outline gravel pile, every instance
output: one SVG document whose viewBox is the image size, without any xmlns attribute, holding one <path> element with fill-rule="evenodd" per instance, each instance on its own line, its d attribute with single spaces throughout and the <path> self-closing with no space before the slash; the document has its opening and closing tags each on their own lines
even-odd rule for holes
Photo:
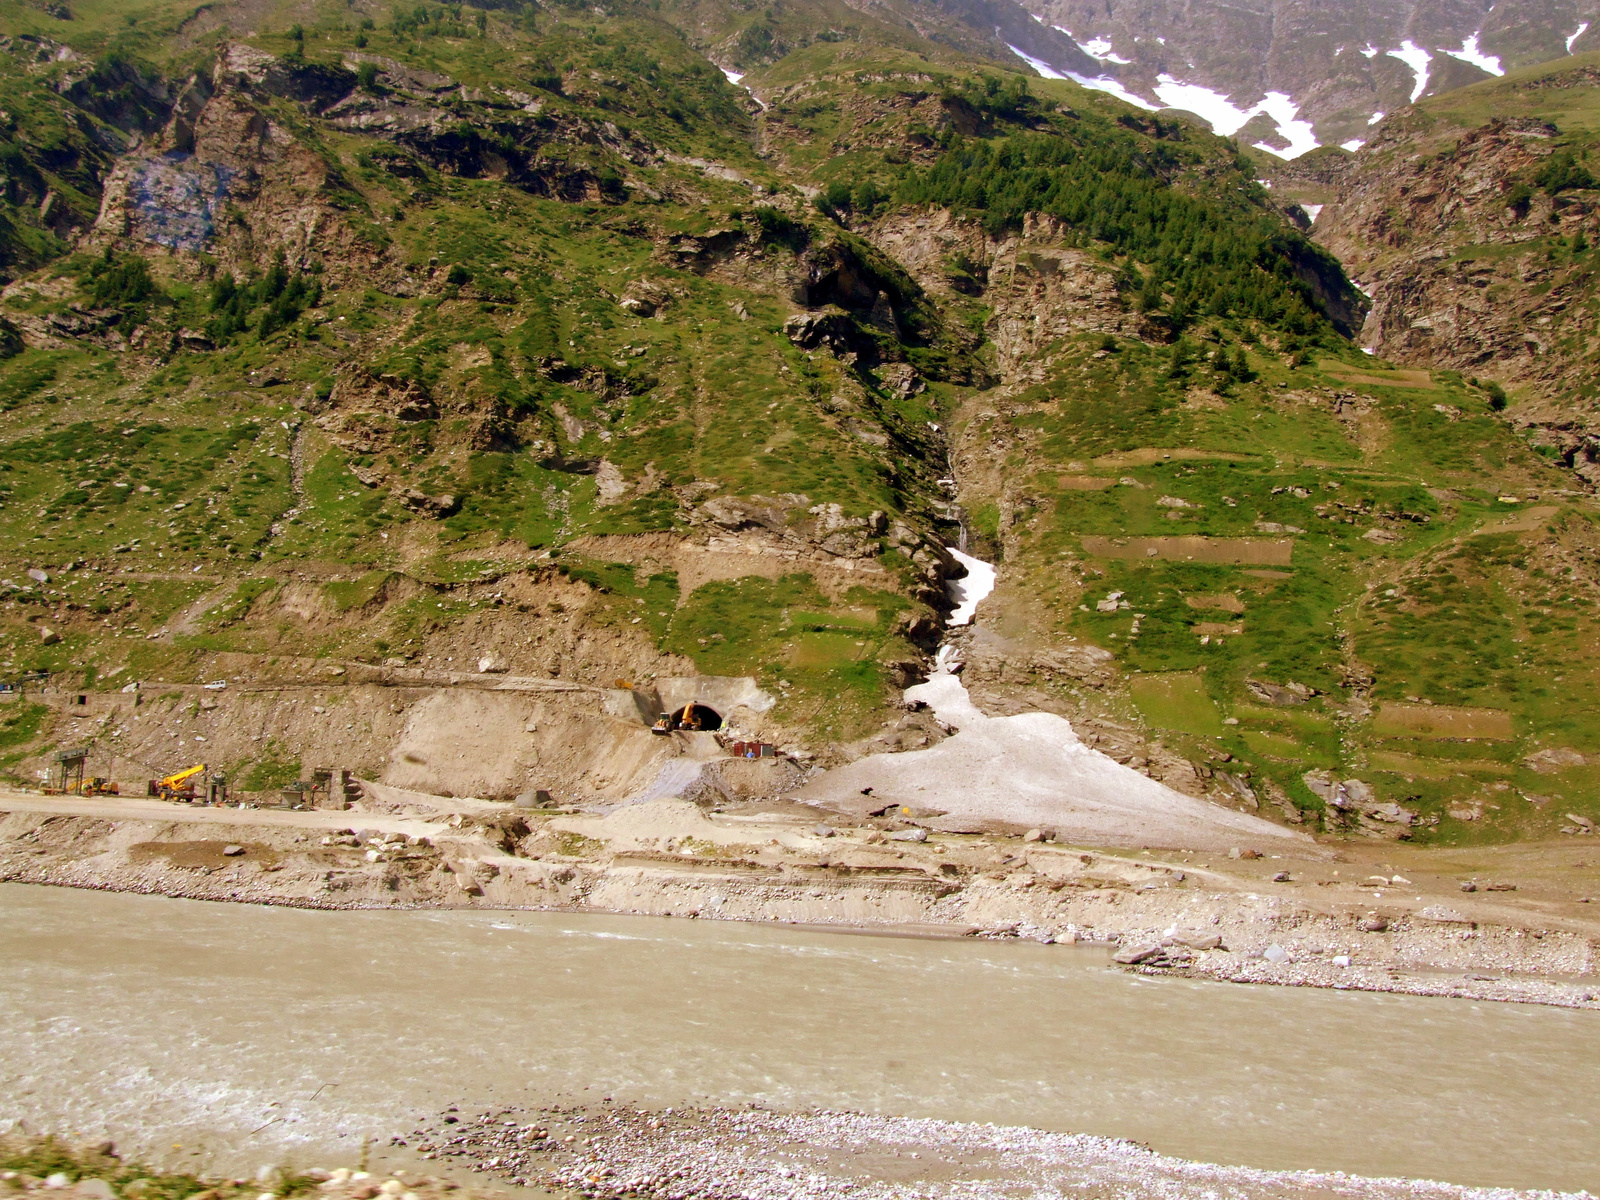
<svg viewBox="0 0 1600 1200">
<path fill-rule="evenodd" d="M 652 1110 L 610 1105 L 598 1108 L 509 1109 L 467 1117 L 452 1111 L 416 1130 L 408 1144 L 426 1159 L 442 1159 L 515 1185 L 570 1191 L 590 1200 L 648 1197 L 652 1200 L 799 1200 L 816 1197 L 848 1197 L 852 1200 L 972 1200 L 979 1197 L 1042 1197 L 1276 1200 L 1316 1193 L 1342 1197 L 1483 1200 L 1558 1195 L 1412 1181 L 1367 1179 L 1337 1173 L 1281 1172 L 1218 1166 L 1169 1158 L 1123 1140 L 1029 1129 L 827 1111 L 783 1113 L 762 1109 L 686 1108 Z"/>
</svg>

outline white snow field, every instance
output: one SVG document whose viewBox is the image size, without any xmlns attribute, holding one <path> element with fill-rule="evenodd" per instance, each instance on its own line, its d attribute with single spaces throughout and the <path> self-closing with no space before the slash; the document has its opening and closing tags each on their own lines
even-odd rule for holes
<svg viewBox="0 0 1600 1200">
<path fill-rule="evenodd" d="M 1065 717 L 1039 711 L 1007 717 L 988 717 L 976 707 L 953 667 L 956 654 L 948 644 L 939 651 L 935 674 L 925 683 L 906 689 L 906 700 L 925 704 L 956 733 L 928 750 L 872 755 L 818 776 L 796 794 L 803 801 L 860 816 L 893 805 L 944 814 L 932 824 L 963 828 L 990 823 L 1054 829 L 1062 840 L 1078 844 L 1224 851 L 1235 845 L 1294 842 L 1303 846 L 1312 839 L 1264 820 L 1179 793 L 1082 743 Z M 995 568 L 956 551 L 976 585 L 962 601 L 969 622 L 978 602 L 993 588 Z"/>
</svg>

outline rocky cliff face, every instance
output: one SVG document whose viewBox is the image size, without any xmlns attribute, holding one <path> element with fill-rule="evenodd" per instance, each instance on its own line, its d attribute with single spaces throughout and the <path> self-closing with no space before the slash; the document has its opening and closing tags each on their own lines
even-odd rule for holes
<svg viewBox="0 0 1600 1200">
<path fill-rule="evenodd" d="M 1497 381 L 1510 392 L 1512 414 L 1592 485 L 1600 481 L 1591 340 L 1595 289 L 1591 247 L 1600 236 L 1600 195 L 1579 159 L 1587 153 L 1587 133 L 1569 134 L 1542 116 L 1513 116 L 1462 129 L 1456 120 L 1434 121 L 1425 115 L 1385 122 L 1376 139 L 1349 163 L 1319 179 L 1336 194 L 1315 222 L 1316 238 L 1343 261 L 1374 301 L 1361 334 L 1362 344 L 1380 357 L 1411 365 L 1447 368 Z M 1593 86 L 1594 68 L 1586 66 L 1542 78 L 1538 93 L 1561 94 Z"/>
<path fill-rule="evenodd" d="M 1378 114 L 1397 112 L 1415 101 L 1519 68 L 1600 47 L 1593 9 L 1567 0 L 1518 0 L 1497 4 L 1473 2 L 1436 5 L 1387 0 L 1337 5 L 1271 0 L 1243 6 L 1202 0 L 1147 3 L 1035 0 L 1029 5 L 1043 23 L 1068 32 L 1099 59 L 1093 74 L 1153 105 L 1191 109 L 1213 121 L 1219 131 L 1285 155 L 1310 148 L 1309 133 L 1323 146 L 1366 140 Z M 1057 70 L 1078 75 L 1080 69 L 1045 57 Z M 1309 128 L 1297 134 L 1290 122 L 1309 122 Z M 1261 106 L 1274 93 L 1284 99 Z"/>
</svg>

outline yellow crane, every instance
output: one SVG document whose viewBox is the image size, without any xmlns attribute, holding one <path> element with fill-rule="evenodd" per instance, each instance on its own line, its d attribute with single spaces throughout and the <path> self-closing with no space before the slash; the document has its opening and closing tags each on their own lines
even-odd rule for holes
<svg viewBox="0 0 1600 1200">
<path fill-rule="evenodd" d="M 208 769 L 206 763 L 200 763 L 153 782 L 153 793 L 164 799 L 192 799 L 193 790 L 188 781 L 203 773 Z"/>
</svg>

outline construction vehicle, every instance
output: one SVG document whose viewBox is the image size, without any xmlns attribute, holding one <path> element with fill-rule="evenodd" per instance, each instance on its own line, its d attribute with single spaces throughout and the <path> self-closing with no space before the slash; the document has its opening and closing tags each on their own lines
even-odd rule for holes
<svg viewBox="0 0 1600 1200">
<path fill-rule="evenodd" d="M 94 776 L 85 780 L 75 789 L 78 794 L 86 796 L 105 795 L 116 795 L 120 793 L 119 784 L 104 777 Z"/>
<path fill-rule="evenodd" d="M 723 721 L 718 713 L 707 706 L 691 702 L 680 710 L 660 714 L 652 729 L 652 734 L 665 735 L 675 732 L 699 732 L 720 729 Z"/>
<path fill-rule="evenodd" d="M 195 797 L 193 780 L 208 770 L 207 764 L 200 763 L 158 780 L 149 780 L 148 795 L 165 800 L 175 800 L 192 801 Z"/>
</svg>

